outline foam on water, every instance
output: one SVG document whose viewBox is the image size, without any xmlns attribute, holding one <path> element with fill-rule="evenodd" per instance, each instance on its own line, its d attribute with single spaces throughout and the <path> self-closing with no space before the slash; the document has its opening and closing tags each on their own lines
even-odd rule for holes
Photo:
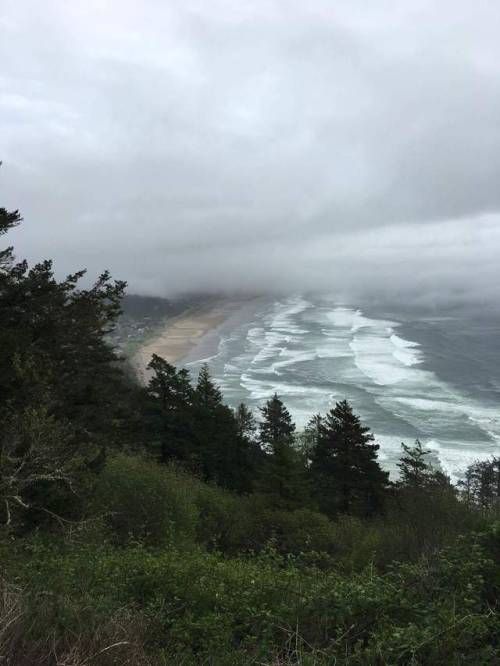
<svg viewBox="0 0 500 666">
<path fill-rule="evenodd" d="M 344 307 L 335 307 L 334 309 L 327 313 L 327 318 L 335 328 L 350 330 L 353 334 L 363 328 L 367 328 L 377 327 L 384 324 L 384 321 L 370 319 L 364 316 L 360 310 L 356 310 Z"/>
<path fill-rule="evenodd" d="M 316 352 L 300 351 L 293 351 L 283 350 L 279 354 L 280 358 L 285 357 L 285 360 L 275 361 L 268 369 L 269 371 L 279 375 L 282 374 L 282 369 L 293 365 L 300 362 L 311 361 L 316 357 Z"/>
<path fill-rule="evenodd" d="M 241 375 L 241 385 L 246 388 L 249 392 L 251 399 L 266 400 L 276 392 L 283 397 L 287 396 L 302 397 L 306 395 L 312 395 L 329 399 L 334 394 L 331 390 L 314 387 L 304 386 L 272 380 L 263 380 L 257 379 L 246 374 Z"/>
<path fill-rule="evenodd" d="M 438 459 L 441 466 L 445 472 L 451 479 L 455 483 L 460 480 L 464 471 L 467 467 L 480 459 L 484 459 L 489 457 L 498 453 L 498 449 L 492 447 L 490 451 L 484 451 L 480 454 L 476 451 L 465 446 L 458 445 L 453 441 L 442 441 L 430 440 L 423 443 L 424 448 L 434 453 Z"/>
<path fill-rule="evenodd" d="M 390 340 L 396 349 L 392 352 L 396 359 L 405 365 L 410 367 L 418 364 L 422 362 L 420 351 L 417 349 L 420 347 L 419 343 L 414 342 L 403 339 L 394 333 L 390 334 Z"/>
<path fill-rule="evenodd" d="M 439 460 L 444 470 L 455 479 L 476 459 L 500 452 L 500 415 L 492 408 L 473 402 L 439 379 L 432 370 L 421 365 L 426 361 L 426 350 L 416 341 L 403 339 L 398 322 L 368 317 L 359 309 L 332 305 L 325 299 L 308 300 L 301 296 L 265 303 L 260 310 L 252 313 L 251 319 L 223 339 L 215 356 L 207 358 L 217 381 L 223 386 L 226 397 L 235 404 L 243 399 L 256 409 L 276 391 L 284 400 L 300 428 L 312 413 L 328 411 L 338 399 L 348 398 L 365 423 L 371 427 L 380 446 L 379 459 L 393 474 L 401 451 L 401 440 L 410 443 L 418 436 Z"/>
<path fill-rule="evenodd" d="M 293 317 L 303 312 L 313 305 L 300 296 L 296 296 L 287 300 L 284 307 L 282 303 L 278 303 L 271 322 L 271 328 L 275 330 L 281 330 L 296 334 L 304 334 L 308 331 L 302 329 L 293 323 Z"/>
<path fill-rule="evenodd" d="M 382 386 L 405 382 L 414 382 L 417 376 L 408 364 L 402 362 L 394 352 L 390 337 L 379 334 L 372 334 L 361 337 L 355 336 L 350 344 L 350 346 L 354 353 L 354 362 L 361 372 L 377 384 Z"/>
<path fill-rule="evenodd" d="M 423 413 L 428 418 L 435 414 L 448 416 L 462 417 L 481 429 L 494 443 L 500 445 L 500 416 L 498 410 L 493 407 L 487 407 L 476 404 L 471 400 L 464 398 L 457 400 L 457 396 L 451 395 L 448 400 L 434 400 L 426 398 L 416 398 L 400 397 L 395 400 Z"/>
</svg>

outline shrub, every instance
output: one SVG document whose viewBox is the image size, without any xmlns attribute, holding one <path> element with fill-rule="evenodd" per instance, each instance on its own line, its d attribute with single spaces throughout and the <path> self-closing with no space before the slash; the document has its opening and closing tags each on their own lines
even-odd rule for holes
<svg viewBox="0 0 500 666">
<path fill-rule="evenodd" d="M 265 514 L 267 505 L 264 499 L 256 495 L 248 496 L 237 496 L 221 489 L 200 484 L 197 489 L 195 501 L 200 515 L 197 533 L 199 542 L 211 548 L 215 548 L 229 554 L 260 550 L 264 545 L 269 537 L 269 529 L 266 529 Z"/>
<path fill-rule="evenodd" d="M 334 526 L 330 520 L 324 515 L 307 509 L 299 509 L 291 512 L 279 511 L 270 513 L 266 516 L 269 526 L 272 530 L 276 539 L 277 546 L 282 553 L 300 554 L 312 551 L 317 552 L 333 553 L 336 549 L 336 536 Z"/>
<path fill-rule="evenodd" d="M 110 530 L 113 542 L 124 544 L 131 540 L 140 541 L 148 545 L 163 546 L 176 542 L 177 546 L 194 541 L 197 519 L 197 511 L 193 498 L 191 485 L 184 475 L 171 468 L 166 468 L 140 458 L 123 455 L 118 455 L 109 461 L 99 477 L 91 510 L 93 514 L 103 514 L 106 524 Z"/>
<path fill-rule="evenodd" d="M 410 664 L 428 666 L 499 663 L 499 612 L 490 600 L 491 584 L 499 569 L 489 557 L 483 543 L 496 547 L 498 538 L 462 538 L 451 548 L 415 563 L 395 566 L 383 575 L 369 567 L 359 573 L 340 574 L 333 569 L 322 571 L 270 550 L 251 557 L 228 558 L 194 548 L 180 553 L 172 549 L 152 552 L 136 545 L 125 548 L 79 546 L 61 549 L 36 548 L 36 559 L 28 558 L 21 572 L 22 585 L 29 587 L 27 620 L 23 626 L 22 643 L 29 648 L 48 636 L 53 645 L 69 650 L 76 639 L 78 645 L 90 645 L 94 637 L 113 636 L 111 618 L 123 618 L 122 628 L 130 625 L 133 636 L 142 636 L 142 650 L 150 664 L 208 665 L 297 664 L 360 666 L 367 664 Z M 135 663 L 125 655 L 115 663 Z M 98 659 L 95 664 L 111 663 Z"/>
</svg>

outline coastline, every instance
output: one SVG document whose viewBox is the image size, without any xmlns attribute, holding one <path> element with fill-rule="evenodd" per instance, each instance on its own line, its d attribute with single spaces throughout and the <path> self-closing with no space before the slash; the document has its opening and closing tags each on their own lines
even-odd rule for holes
<svg viewBox="0 0 500 666">
<path fill-rule="evenodd" d="M 146 384 L 149 379 L 149 373 L 147 366 L 153 354 L 160 356 L 170 363 L 175 364 L 186 357 L 202 340 L 209 333 L 215 330 L 246 303 L 248 299 L 221 298 L 203 305 L 199 305 L 188 308 L 182 313 L 165 321 L 156 335 L 145 342 L 131 358 L 131 362 L 141 383 Z"/>
</svg>

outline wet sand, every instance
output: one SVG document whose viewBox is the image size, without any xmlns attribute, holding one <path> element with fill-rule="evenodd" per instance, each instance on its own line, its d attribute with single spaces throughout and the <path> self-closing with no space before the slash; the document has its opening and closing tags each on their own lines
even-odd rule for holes
<svg viewBox="0 0 500 666">
<path fill-rule="evenodd" d="M 244 300 L 228 299 L 221 299 L 208 305 L 190 308 L 183 313 L 166 321 L 164 325 L 155 336 L 145 342 L 132 358 L 132 362 L 142 383 L 147 383 L 149 376 L 147 366 L 153 354 L 160 356 L 169 362 L 174 364 L 186 356 L 200 341 L 203 336 L 220 325 L 243 305 Z"/>
</svg>

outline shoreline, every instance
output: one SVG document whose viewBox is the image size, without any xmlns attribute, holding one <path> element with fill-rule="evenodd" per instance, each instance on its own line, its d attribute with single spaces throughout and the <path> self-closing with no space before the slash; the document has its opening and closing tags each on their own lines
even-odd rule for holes
<svg viewBox="0 0 500 666">
<path fill-rule="evenodd" d="M 244 306 L 248 299 L 221 298 L 213 302 L 190 307 L 180 314 L 165 321 L 154 336 L 143 343 L 130 359 L 139 380 L 143 385 L 148 382 L 150 373 L 146 368 L 153 354 L 160 356 L 170 363 L 174 365 L 195 349 L 205 336 L 216 329 L 232 315 Z"/>
</svg>

